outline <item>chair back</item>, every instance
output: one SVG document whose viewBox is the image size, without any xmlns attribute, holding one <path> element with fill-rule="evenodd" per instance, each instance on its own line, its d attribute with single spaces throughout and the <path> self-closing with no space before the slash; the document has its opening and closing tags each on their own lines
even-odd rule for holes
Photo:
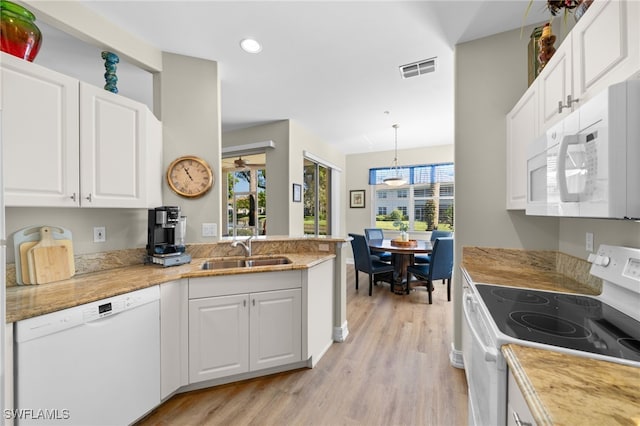
<svg viewBox="0 0 640 426">
<path fill-rule="evenodd" d="M 372 272 L 372 261 L 369 248 L 366 240 L 365 236 L 357 234 L 353 234 L 349 233 L 348 235 L 352 238 L 351 243 L 352 248 L 354 257 L 355 268 L 360 271 L 368 273 Z"/>
<path fill-rule="evenodd" d="M 453 244 L 454 240 L 453 237 L 445 237 L 443 238 L 437 238 L 434 242 L 429 271 L 429 279 L 432 281 L 442 279 L 450 279 L 452 275 L 453 265 Z"/>
<path fill-rule="evenodd" d="M 380 240 L 384 239 L 383 229 L 379 228 L 365 228 L 364 231 L 365 231 L 365 235 L 367 240 Z"/>
<path fill-rule="evenodd" d="M 438 238 L 442 238 L 451 237 L 453 236 L 453 232 L 449 231 L 439 230 L 433 230 L 430 237 L 430 241 L 433 242 Z"/>
</svg>

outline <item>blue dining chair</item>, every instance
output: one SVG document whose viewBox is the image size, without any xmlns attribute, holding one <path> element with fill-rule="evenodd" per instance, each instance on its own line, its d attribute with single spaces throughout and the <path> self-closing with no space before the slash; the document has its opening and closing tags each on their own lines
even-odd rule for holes
<svg viewBox="0 0 640 426">
<path fill-rule="evenodd" d="M 369 274 L 369 296 L 372 296 L 372 290 L 374 281 L 384 281 L 392 283 L 394 267 L 391 265 L 372 258 L 365 236 L 357 234 L 348 234 L 352 238 L 351 243 L 354 257 L 355 269 L 355 278 L 356 290 L 359 286 L 358 276 L 360 271 Z"/>
<path fill-rule="evenodd" d="M 365 228 L 364 230 L 367 241 L 372 240 L 380 240 L 384 239 L 383 229 L 379 228 Z M 392 254 L 388 252 L 374 252 L 370 250 L 372 256 L 374 260 L 378 260 L 384 262 L 390 262 L 392 258 Z"/>
<path fill-rule="evenodd" d="M 453 232 L 449 231 L 439 230 L 433 230 L 431 234 L 430 240 L 432 243 L 438 238 L 449 237 L 453 237 Z M 414 263 L 419 264 L 426 264 L 430 263 L 431 255 L 427 254 L 425 255 L 415 255 Z"/>
<path fill-rule="evenodd" d="M 448 301 L 451 301 L 451 280 L 453 268 L 453 255 L 454 241 L 453 237 L 447 237 L 443 238 L 437 238 L 434 243 L 431 260 L 430 264 L 416 264 L 412 265 L 407 268 L 407 282 L 410 283 L 412 274 L 418 279 L 424 281 L 428 292 L 428 298 L 429 304 L 432 304 L 433 281 L 441 279 L 447 283 L 447 295 Z M 409 292 L 409 284 L 406 291 Z"/>
</svg>

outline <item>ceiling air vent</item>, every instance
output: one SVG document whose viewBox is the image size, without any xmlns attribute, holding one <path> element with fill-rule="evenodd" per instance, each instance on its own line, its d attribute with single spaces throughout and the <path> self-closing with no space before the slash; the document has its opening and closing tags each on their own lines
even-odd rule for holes
<svg viewBox="0 0 640 426">
<path fill-rule="evenodd" d="M 414 77 L 433 72 L 435 71 L 435 67 L 436 57 L 428 59 L 404 65 L 399 67 L 401 75 L 403 79 Z"/>
</svg>

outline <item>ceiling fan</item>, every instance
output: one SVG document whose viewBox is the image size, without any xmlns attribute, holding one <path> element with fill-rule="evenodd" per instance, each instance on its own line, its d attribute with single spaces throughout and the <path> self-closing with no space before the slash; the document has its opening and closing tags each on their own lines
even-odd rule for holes
<svg viewBox="0 0 640 426">
<path fill-rule="evenodd" d="M 236 169 L 244 169 L 250 166 L 263 167 L 266 165 L 264 164 L 258 164 L 252 163 L 242 158 L 242 156 L 239 156 L 238 159 L 234 160 L 234 164 Z"/>
<path fill-rule="evenodd" d="M 241 156 L 238 159 L 234 160 L 235 167 L 238 168 L 245 168 L 249 163 L 245 160 L 243 160 Z"/>
</svg>

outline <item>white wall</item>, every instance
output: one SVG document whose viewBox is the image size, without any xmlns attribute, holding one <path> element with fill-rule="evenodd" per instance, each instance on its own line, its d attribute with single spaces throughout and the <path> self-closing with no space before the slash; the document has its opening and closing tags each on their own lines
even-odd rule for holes
<svg viewBox="0 0 640 426">
<path fill-rule="evenodd" d="M 220 96 L 217 62 L 163 52 L 163 71 L 155 76 L 154 85 L 159 94 L 159 99 L 155 99 L 156 107 L 163 125 L 163 162 L 165 171 L 173 160 L 184 155 L 195 155 L 201 157 L 211 166 L 214 176 L 214 183 L 210 191 L 200 198 L 193 199 L 181 197 L 174 193 L 164 181 L 163 186 L 163 205 L 180 205 L 183 215 L 187 216 L 187 242 L 210 242 L 218 239 L 221 234 L 222 212 L 227 203 L 221 203 L 222 192 L 221 169 Z M 218 237 L 202 237 L 202 223 L 214 223 L 218 225 Z"/>
<path fill-rule="evenodd" d="M 303 214 L 303 203 L 292 203 L 292 183 L 302 184 L 303 170 L 303 151 L 308 151 L 332 164 L 344 169 L 345 156 L 317 137 L 295 121 L 284 120 L 277 122 L 226 132 L 222 136 L 222 145 L 226 147 L 247 144 L 271 139 L 275 144 L 275 149 L 266 149 L 267 185 L 267 235 L 303 235 L 304 231 Z M 344 223 L 344 209 L 338 209 L 340 223 Z M 342 184 L 340 191 L 345 192 Z"/>
<path fill-rule="evenodd" d="M 289 170 L 287 166 L 289 165 L 289 120 L 284 120 L 276 122 L 222 133 L 222 147 L 236 146 L 268 140 L 272 140 L 275 144 L 275 149 L 266 149 L 267 185 L 267 202 L 266 206 L 267 216 L 267 235 L 289 235 L 290 199 Z"/>
<path fill-rule="evenodd" d="M 358 154 L 351 154 L 346 157 L 346 166 L 345 177 L 346 185 L 344 193 L 344 204 L 346 212 L 346 227 L 345 234 L 352 233 L 363 234 L 365 228 L 375 225 L 373 212 L 374 202 L 374 193 L 368 183 L 369 169 L 380 167 L 391 167 L 394 156 L 394 151 L 381 151 L 377 152 Z M 431 147 L 402 150 L 398 150 L 398 159 L 399 165 L 410 165 L 454 162 L 454 145 L 440 145 Z M 366 199 L 364 208 L 350 208 L 350 190 L 365 190 Z"/>
</svg>

